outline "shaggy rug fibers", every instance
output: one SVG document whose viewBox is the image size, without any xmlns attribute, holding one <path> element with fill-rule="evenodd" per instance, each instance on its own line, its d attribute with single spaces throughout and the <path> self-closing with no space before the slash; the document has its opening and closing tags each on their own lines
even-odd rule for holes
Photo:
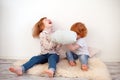
<svg viewBox="0 0 120 80">
<path fill-rule="evenodd" d="M 77 59 L 76 64 L 77 62 L 77 66 L 72 67 L 70 66 L 69 65 L 66 59 L 59 60 L 61 61 L 58 63 L 56 72 L 55 76 L 64 77 L 76 77 L 87 78 L 89 80 L 111 80 L 111 77 L 107 68 L 105 64 L 99 59 L 95 57 L 93 57 L 89 59 L 89 70 L 87 71 L 82 71 L 80 68 L 81 66 L 79 61 Z M 41 73 L 43 73 L 41 72 L 48 69 L 48 63 L 44 63 L 46 64 L 40 64 L 36 65 L 30 69 L 29 69 L 27 73 L 29 74 L 43 76 Z M 14 64 L 15 66 L 19 66 L 26 62 L 28 60 L 18 60 L 20 61 L 16 61 Z"/>
</svg>

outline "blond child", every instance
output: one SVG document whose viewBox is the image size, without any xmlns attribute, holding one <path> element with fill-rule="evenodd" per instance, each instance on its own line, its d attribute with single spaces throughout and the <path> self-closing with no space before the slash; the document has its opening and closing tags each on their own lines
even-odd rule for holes
<svg viewBox="0 0 120 80">
<path fill-rule="evenodd" d="M 23 73 L 24 73 L 35 65 L 38 64 L 43 64 L 47 62 L 48 62 L 48 70 L 43 71 L 43 74 L 45 74 L 49 76 L 49 77 L 53 77 L 55 73 L 56 69 L 56 65 L 59 61 L 59 54 L 57 52 L 58 48 L 59 50 L 59 45 L 55 43 L 52 42 L 50 38 L 50 36 L 53 32 L 53 28 L 52 21 L 46 17 L 41 18 L 38 22 L 37 22 L 33 28 L 33 36 L 34 38 L 39 37 L 40 39 L 41 50 L 41 54 L 36 56 L 34 56 L 27 62 L 21 66 L 19 67 L 10 67 L 9 70 L 14 73 L 18 75 L 19 76 L 23 75 Z"/>
</svg>

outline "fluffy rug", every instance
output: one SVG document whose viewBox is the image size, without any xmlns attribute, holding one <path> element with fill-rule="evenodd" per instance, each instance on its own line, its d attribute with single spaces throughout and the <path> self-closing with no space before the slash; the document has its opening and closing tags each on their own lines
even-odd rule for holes
<svg viewBox="0 0 120 80">
<path fill-rule="evenodd" d="M 57 66 L 57 70 L 55 76 L 64 77 L 77 77 L 86 78 L 90 80 L 111 80 L 111 77 L 107 68 L 105 64 L 99 59 L 95 57 L 93 57 L 89 59 L 89 70 L 87 71 L 83 71 L 80 69 L 80 65 L 81 66 L 79 61 L 77 59 L 76 64 L 77 62 L 77 66 L 72 67 L 70 66 L 69 65 L 66 59 L 64 59 L 60 60 L 60 61 Z M 29 74 L 43 76 L 41 73 L 43 71 L 47 69 L 48 69 L 48 63 L 44 64 L 42 64 L 36 65 L 30 69 L 29 69 L 27 73 Z M 16 61 L 14 64 L 15 66 L 19 66 L 26 62 L 28 60 L 18 60 L 20 61 Z"/>
</svg>

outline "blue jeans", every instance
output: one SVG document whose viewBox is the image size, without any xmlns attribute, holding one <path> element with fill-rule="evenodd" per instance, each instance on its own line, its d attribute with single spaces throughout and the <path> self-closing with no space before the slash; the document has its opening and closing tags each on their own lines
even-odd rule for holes
<svg viewBox="0 0 120 80">
<path fill-rule="evenodd" d="M 67 51 L 66 54 L 66 58 L 67 56 L 68 61 L 76 61 L 74 60 L 79 59 L 81 63 L 82 64 L 86 64 L 87 65 L 88 64 L 88 60 L 89 56 L 84 54 L 78 55 L 76 54 L 71 51 Z"/>
<path fill-rule="evenodd" d="M 48 54 L 37 55 L 39 56 L 33 56 L 29 61 L 22 65 L 23 72 L 25 72 L 32 67 L 37 64 L 43 64 L 47 62 L 48 62 L 49 66 L 48 64 L 48 69 L 52 69 L 54 72 L 56 69 L 56 65 L 59 61 L 59 55 L 55 54 L 51 54 L 47 53 Z"/>
</svg>

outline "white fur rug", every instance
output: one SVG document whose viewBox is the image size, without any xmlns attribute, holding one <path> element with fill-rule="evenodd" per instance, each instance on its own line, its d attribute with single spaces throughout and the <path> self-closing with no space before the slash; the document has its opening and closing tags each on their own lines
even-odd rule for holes
<svg viewBox="0 0 120 80">
<path fill-rule="evenodd" d="M 66 59 L 60 60 L 60 61 L 57 66 L 57 68 L 56 75 L 54 76 L 67 77 L 77 77 L 86 78 L 90 80 L 111 80 L 111 77 L 108 70 L 106 66 L 100 59 L 93 57 L 89 59 L 89 70 L 87 71 L 82 71 L 80 68 L 81 65 L 80 64 L 78 60 L 75 62 L 77 62 L 77 66 L 72 67 L 70 66 L 69 65 Z M 44 64 L 40 64 L 35 66 L 30 69 L 29 69 L 27 73 L 29 74 L 42 76 L 41 72 L 47 69 L 48 69 L 48 63 Z M 13 64 L 16 66 L 19 66 L 26 62 L 28 60 L 19 60 L 21 61 L 17 61 Z"/>
</svg>

